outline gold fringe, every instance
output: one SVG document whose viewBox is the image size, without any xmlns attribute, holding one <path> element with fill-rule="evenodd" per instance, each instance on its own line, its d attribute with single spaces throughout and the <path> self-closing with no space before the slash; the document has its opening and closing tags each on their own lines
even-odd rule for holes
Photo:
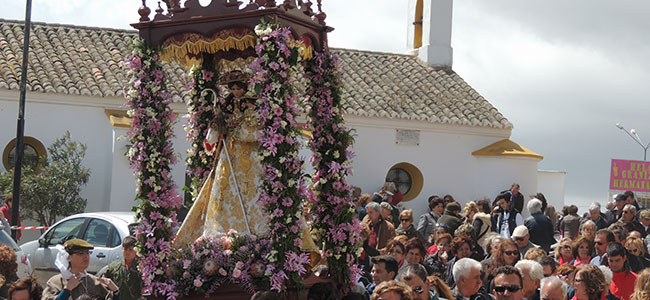
<svg viewBox="0 0 650 300">
<path fill-rule="evenodd" d="M 182 45 L 170 44 L 164 47 L 161 57 L 163 60 L 170 61 L 177 61 L 189 67 L 194 64 L 200 63 L 201 59 L 197 58 L 189 58 L 188 54 L 197 55 L 203 52 L 211 53 L 215 53 L 219 51 L 227 51 L 232 49 L 243 50 L 256 45 L 257 38 L 251 35 L 247 35 L 239 39 L 233 37 L 229 37 L 225 39 L 218 39 L 211 41 L 199 40 L 194 42 L 192 41 L 186 41 L 181 44 Z"/>
</svg>

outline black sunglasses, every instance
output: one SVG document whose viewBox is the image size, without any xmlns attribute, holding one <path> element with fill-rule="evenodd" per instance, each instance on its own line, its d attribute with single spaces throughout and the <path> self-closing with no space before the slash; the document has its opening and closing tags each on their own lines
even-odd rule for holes
<svg viewBox="0 0 650 300">
<path fill-rule="evenodd" d="M 517 250 L 513 250 L 515 251 L 504 251 L 504 254 L 512 256 L 512 255 L 519 254 L 519 251 Z"/>
<path fill-rule="evenodd" d="M 510 285 L 508 286 L 496 286 L 494 287 L 494 291 L 498 293 L 503 293 L 507 290 L 508 292 L 513 293 L 518 291 L 521 290 L 521 287 L 517 285 Z"/>
</svg>

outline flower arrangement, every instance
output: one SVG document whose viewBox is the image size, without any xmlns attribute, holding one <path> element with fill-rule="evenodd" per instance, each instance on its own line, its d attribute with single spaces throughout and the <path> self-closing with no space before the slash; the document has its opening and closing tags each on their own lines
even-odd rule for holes
<svg viewBox="0 0 650 300">
<path fill-rule="evenodd" d="M 194 199 L 203 182 L 210 173 L 213 152 L 206 150 L 203 141 L 207 134 L 209 124 L 214 118 L 214 106 L 212 92 L 208 91 L 202 95 L 200 93 L 207 88 L 210 88 L 220 95 L 217 83 L 218 77 L 218 73 L 211 59 L 204 59 L 200 68 L 191 67 L 189 76 L 191 89 L 187 92 L 189 97 L 187 101 L 188 112 L 186 116 L 187 121 L 184 128 L 187 133 L 187 138 L 191 143 L 191 148 L 187 150 L 187 173 L 192 179 L 189 189 L 192 195 L 191 199 Z M 191 206 L 191 203 L 186 203 L 187 206 Z"/>
<path fill-rule="evenodd" d="M 268 258 L 272 264 L 270 282 L 271 290 L 282 291 L 287 287 L 287 280 L 301 286 L 301 275 L 307 272 L 304 265 L 309 263 L 309 255 L 300 252 L 301 240 L 301 228 L 303 220 L 299 219 L 302 199 L 306 196 L 302 170 L 303 161 L 298 155 L 300 144 L 298 139 L 299 127 L 295 119 L 298 113 L 297 99 L 291 81 L 291 75 L 295 70 L 299 56 L 299 50 L 290 46 L 292 39 L 288 28 L 282 28 L 276 23 L 263 23 L 254 28 L 259 40 L 255 49 L 258 57 L 249 65 L 254 74 L 250 81 L 259 97 L 255 108 L 262 128 L 258 138 L 260 145 L 259 153 L 263 170 L 263 179 L 260 198 L 258 202 L 270 219 L 270 238 L 273 246 Z"/>
<path fill-rule="evenodd" d="M 268 277 L 273 269 L 273 265 L 267 263 L 266 258 L 271 250 L 270 240 L 251 235 L 239 234 L 232 230 L 227 233 L 214 237 L 202 237 L 198 239 L 189 247 L 184 248 L 173 255 L 173 260 L 166 272 L 167 280 L 173 284 L 175 293 L 179 295 L 186 295 L 192 293 L 208 296 L 214 294 L 223 283 L 230 283 L 238 285 L 252 294 L 257 289 L 268 285 Z"/>
<path fill-rule="evenodd" d="M 326 49 L 308 62 L 305 72 L 306 77 L 311 80 L 311 86 L 308 92 L 311 102 L 309 114 L 309 123 L 313 130 L 313 137 L 308 144 L 313 153 L 311 160 L 315 171 L 309 191 L 314 213 L 313 230 L 317 232 L 323 242 L 329 268 L 329 272 L 333 279 L 339 286 L 339 290 L 346 290 L 351 282 L 355 281 L 361 270 L 356 263 L 356 259 L 361 249 L 360 245 L 361 229 L 356 210 L 351 200 L 351 189 L 344 178 L 351 173 L 351 159 L 354 154 L 347 149 L 354 142 L 350 131 L 344 127 L 342 114 L 340 110 L 341 101 L 340 80 L 338 69 L 338 60 Z"/>
<path fill-rule="evenodd" d="M 131 52 L 125 63 L 129 70 L 129 82 L 124 90 L 128 116 L 133 119 L 131 129 L 127 132 L 127 136 L 132 145 L 127 154 L 136 178 L 136 198 L 140 203 L 137 209 L 136 218 L 141 221 L 135 232 L 138 243 L 137 250 L 141 256 L 139 267 L 146 287 L 153 295 L 168 295 L 173 292 L 173 285 L 167 284 L 164 279 L 164 272 L 167 268 L 167 259 L 171 253 L 172 228 L 177 226 L 176 212 L 182 203 L 182 199 L 176 192 L 177 188 L 171 179 L 170 168 L 176 161 L 173 151 L 171 139 L 173 135 L 172 126 L 175 116 L 170 106 L 172 99 L 165 86 L 165 80 L 159 57 L 159 48 L 148 47 L 142 40 L 135 40 Z"/>
</svg>

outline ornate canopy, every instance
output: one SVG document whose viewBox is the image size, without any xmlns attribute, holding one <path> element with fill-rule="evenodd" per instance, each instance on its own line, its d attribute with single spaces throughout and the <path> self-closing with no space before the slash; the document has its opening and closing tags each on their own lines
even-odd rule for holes
<svg viewBox="0 0 650 300">
<path fill-rule="evenodd" d="M 186 0 L 182 7 L 179 0 L 165 0 L 166 12 L 159 2 L 152 20 L 149 16 L 151 11 L 145 0 L 138 11 L 140 18 L 138 23 L 130 24 L 139 31 L 139 35 L 150 46 L 160 46 L 164 49 L 163 58 L 178 60 L 187 64 L 195 59 L 201 59 L 201 54 L 218 54 L 231 60 L 237 57 L 253 56 L 256 39 L 254 28 L 263 20 L 267 22 L 272 21 L 290 29 L 294 39 L 303 42 L 301 53 L 302 57 L 310 58 L 314 50 L 322 51 L 327 42 L 327 32 L 334 30 L 325 24 L 326 15 L 322 12 L 320 0 L 317 3 L 317 13 L 312 9 L 313 3 L 309 0 L 286 0 L 279 4 L 272 0 L 250 0 L 246 5 L 242 1 L 226 0 L 213 0 L 206 6 L 202 6 L 198 0 Z"/>
</svg>

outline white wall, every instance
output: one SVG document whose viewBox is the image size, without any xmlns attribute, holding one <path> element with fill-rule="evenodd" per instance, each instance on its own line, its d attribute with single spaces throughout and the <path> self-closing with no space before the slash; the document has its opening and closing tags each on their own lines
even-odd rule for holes
<svg viewBox="0 0 650 300">
<path fill-rule="evenodd" d="M 350 184 L 359 186 L 364 193 L 372 193 L 381 187 L 390 168 L 399 162 L 407 162 L 419 168 L 424 178 L 423 189 L 416 198 L 403 204 L 405 208 L 413 209 L 415 217 L 427 211 L 427 200 L 430 195 L 436 194 L 440 196 L 451 193 L 461 204 L 485 196 L 492 198 L 499 192 L 508 188 L 515 181 L 521 183 L 523 193 L 536 190 L 537 159 L 504 159 L 477 157 L 472 156 L 472 152 L 510 136 L 510 130 L 476 128 L 444 125 L 402 120 L 381 120 L 346 116 L 348 126 L 356 130 L 355 143 L 352 150 L 356 153 L 353 163 L 354 174 L 349 180 Z M 420 146 L 403 146 L 395 144 L 395 128 L 420 130 Z"/>
<path fill-rule="evenodd" d="M 126 110 L 123 106 L 125 99 L 118 97 L 109 97 L 105 98 L 93 97 L 67 96 L 39 93 L 28 93 L 25 110 L 25 136 L 31 136 L 39 140 L 47 147 L 56 139 L 62 136 L 66 130 L 70 131 L 72 140 L 86 144 L 88 148 L 82 165 L 91 169 L 90 179 L 80 195 L 88 200 L 86 212 L 103 211 L 130 211 L 133 206 L 138 204 L 134 201 L 135 191 L 135 184 L 132 171 L 128 167 L 128 159 L 124 155 L 128 141 L 119 137 L 125 135 L 127 128 L 112 127 L 104 109 L 117 109 Z M 18 108 L 18 91 L 0 91 L 0 121 L 4 129 L 0 133 L 0 145 L 2 149 L 15 137 Z M 179 157 L 179 162 L 172 169 L 172 176 L 179 186 L 178 192 L 182 193 L 181 189 L 184 184 L 185 165 L 184 161 L 189 143 L 185 140 L 184 119 L 180 116 L 174 126 L 174 149 Z M 185 104 L 173 103 L 175 112 L 183 114 L 186 110 Z"/>
<path fill-rule="evenodd" d="M 566 172 L 560 171 L 538 170 L 538 191 L 543 193 L 549 204 L 555 207 L 556 211 L 560 211 L 564 205 L 565 182 Z M 601 203 L 604 201 L 599 201 L 604 208 L 605 203 Z M 587 209 L 581 209 L 580 212 L 585 212 Z"/>
</svg>

